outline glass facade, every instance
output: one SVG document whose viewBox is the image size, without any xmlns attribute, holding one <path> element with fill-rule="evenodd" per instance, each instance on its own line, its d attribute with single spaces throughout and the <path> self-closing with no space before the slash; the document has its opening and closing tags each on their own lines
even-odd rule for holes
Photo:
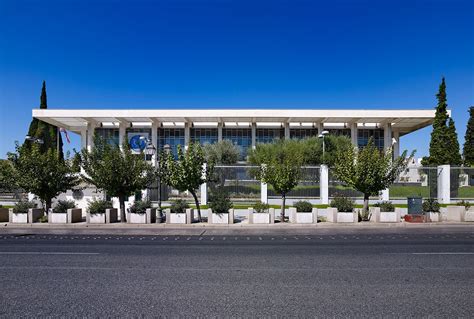
<svg viewBox="0 0 474 319">
<path fill-rule="evenodd" d="M 316 128 L 290 128 L 290 138 L 293 139 L 303 139 L 311 137 L 317 137 L 318 135 L 318 129 Z"/>
<path fill-rule="evenodd" d="M 185 132 L 184 128 L 158 128 L 158 149 L 161 150 L 167 143 L 171 147 L 171 151 L 175 158 L 177 157 L 177 153 L 178 145 L 181 145 L 181 147 L 184 151 L 185 141 Z"/>
<path fill-rule="evenodd" d="M 201 145 L 217 143 L 218 139 L 218 129 L 216 128 L 190 128 L 190 138 L 191 142 L 196 143 L 200 143 Z"/>
<path fill-rule="evenodd" d="M 95 135 L 98 136 L 103 139 L 108 143 L 112 145 L 119 145 L 119 129 L 117 128 L 95 128 Z"/>
<path fill-rule="evenodd" d="M 361 148 L 367 145 L 370 137 L 373 137 L 375 146 L 382 150 L 384 149 L 384 130 L 382 129 L 358 129 L 358 135 L 357 139 L 358 147 Z"/>
<path fill-rule="evenodd" d="M 351 129 L 349 128 L 343 128 L 339 129 L 324 129 L 328 131 L 330 135 L 337 136 L 345 136 L 351 138 Z"/>
<path fill-rule="evenodd" d="M 240 160 L 245 160 L 247 155 L 248 150 L 252 145 L 252 133 L 250 128 L 222 128 L 222 136 L 223 140 L 230 140 L 233 144 L 238 146 L 240 150 Z"/>
<path fill-rule="evenodd" d="M 270 143 L 276 140 L 280 139 L 284 139 L 284 129 L 282 128 L 257 128 L 256 131 L 256 143 Z"/>
</svg>

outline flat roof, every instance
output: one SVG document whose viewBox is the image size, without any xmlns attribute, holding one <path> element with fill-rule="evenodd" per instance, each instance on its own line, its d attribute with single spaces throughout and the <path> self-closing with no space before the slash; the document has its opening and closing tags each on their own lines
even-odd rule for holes
<svg viewBox="0 0 474 319">
<path fill-rule="evenodd" d="M 32 113 L 33 117 L 77 133 L 85 129 L 89 123 L 120 122 L 124 123 L 143 122 L 185 122 L 189 123 L 206 122 L 261 122 L 302 123 L 377 123 L 381 125 L 391 122 L 393 130 L 398 131 L 401 136 L 432 124 L 435 114 L 435 109 L 415 109 L 407 110 L 395 109 L 391 110 L 325 109 L 201 109 L 93 109 L 33 109 Z"/>
</svg>

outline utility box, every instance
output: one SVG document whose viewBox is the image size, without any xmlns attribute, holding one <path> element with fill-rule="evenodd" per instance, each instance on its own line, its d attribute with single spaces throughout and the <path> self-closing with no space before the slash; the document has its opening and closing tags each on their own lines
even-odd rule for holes
<svg viewBox="0 0 474 319">
<path fill-rule="evenodd" d="M 422 204 L 422 197 L 414 196 L 412 197 L 407 197 L 407 202 L 408 206 L 407 211 L 408 214 L 421 214 L 423 213 Z"/>
</svg>

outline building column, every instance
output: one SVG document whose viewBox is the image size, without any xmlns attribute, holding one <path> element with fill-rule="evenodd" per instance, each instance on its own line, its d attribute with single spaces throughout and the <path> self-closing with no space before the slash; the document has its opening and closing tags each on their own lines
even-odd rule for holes
<svg viewBox="0 0 474 319">
<path fill-rule="evenodd" d="M 186 122 L 185 121 L 184 132 L 184 139 L 185 147 L 184 145 L 185 150 L 187 150 L 190 142 L 190 124 L 192 123 Z"/>
<path fill-rule="evenodd" d="M 119 124 L 119 146 L 122 151 L 123 149 L 123 144 L 125 138 L 126 140 L 126 133 L 127 123 L 122 121 L 120 121 Z"/>
<path fill-rule="evenodd" d="M 358 130 L 357 123 L 352 123 L 350 124 L 351 132 L 351 140 L 352 144 L 356 147 L 358 147 Z"/>
<path fill-rule="evenodd" d="M 445 204 L 449 204 L 450 202 L 450 165 L 440 165 L 437 169 L 438 178 L 437 183 L 437 195 L 439 203 Z"/>
<path fill-rule="evenodd" d="M 400 139 L 399 132 L 397 131 L 393 131 L 393 138 L 395 138 L 396 142 L 393 146 L 393 158 L 395 159 L 399 157 L 400 155 Z"/>
<path fill-rule="evenodd" d="M 251 124 L 251 131 L 252 145 L 252 149 L 255 149 L 256 147 L 256 124 L 257 123 L 253 122 Z"/>
<path fill-rule="evenodd" d="M 318 131 L 318 135 L 321 134 L 324 128 L 323 123 L 319 122 L 317 123 L 315 123 L 315 127 L 316 127 Z"/>
<path fill-rule="evenodd" d="M 290 138 L 290 128 L 289 123 L 285 122 L 284 125 L 284 134 L 285 140 L 289 140 Z"/>
<path fill-rule="evenodd" d="M 329 193 L 328 195 L 329 187 L 329 176 L 328 166 L 323 164 L 320 167 L 320 196 L 321 204 L 329 204 Z"/>
<path fill-rule="evenodd" d="M 391 123 L 386 123 L 384 126 L 384 149 L 386 150 L 391 148 L 392 146 L 392 130 Z"/>
<path fill-rule="evenodd" d="M 156 151 L 152 158 L 152 161 L 153 165 L 156 165 L 158 158 L 160 150 L 158 148 L 158 131 L 159 123 L 155 121 L 153 121 L 151 127 L 151 141 L 152 145 L 156 148 Z"/>
<path fill-rule="evenodd" d="M 218 122 L 217 131 L 218 129 L 218 142 L 221 142 L 222 140 L 222 136 L 223 136 L 222 134 L 223 124 L 222 122 Z"/>
<path fill-rule="evenodd" d="M 86 137 L 86 147 L 88 152 L 91 152 L 94 145 L 94 141 L 95 129 L 97 125 L 96 123 L 89 122 L 87 126 Z"/>
<path fill-rule="evenodd" d="M 86 128 L 82 130 L 81 129 L 80 135 L 81 133 L 81 150 L 87 148 L 87 128 Z"/>
</svg>

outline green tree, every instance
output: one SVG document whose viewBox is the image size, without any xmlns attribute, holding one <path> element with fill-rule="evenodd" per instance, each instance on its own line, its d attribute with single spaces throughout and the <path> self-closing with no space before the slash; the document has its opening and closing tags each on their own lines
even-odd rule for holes
<svg viewBox="0 0 474 319">
<path fill-rule="evenodd" d="M 16 147 L 16 153 L 10 154 L 9 156 L 14 165 L 18 186 L 24 190 L 35 194 L 42 202 L 46 212 L 51 208 L 51 204 L 53 199 L 60 194 L 72 188 L 78 184 L 80 180 L 72 160 L 67 155 L 65 160 L 59 157 L 55 149 L 48 149 L 45 153 L 40 149 L 40 145 L 34 144 L 27 148 L 20 146 L 17 142 Z"/>
<path fill-rule="evenodd" d="M 105 191 L 108 196 L 114 197 L 118 197 L 120 205 L 120 210 L 121 222 L 126 222 L 125 203 L 127 198 L 144 189 L 156 178 L 155 168 L 144 159 L 143 154 L 133 154 L 126 139 L 122 146 L 122 151 L 118 145 L 112 145 L 108 143 L 103 139 L 96 136 L 94 140 L 94 146 L 90 152 L 85 149 L 81 150 L 80 157 L 80 163 L 84 171 L 82 177 L 84 181 L 93 185 L 100 189 Z"/>
<path fill-rule="evenodd" d="M 281 222 L 284 222 L 286 196 L 293 188 L 297 186 L 302 174 L 301 167 L 304 163 L 304 142 L 295 140 L 280 140 L 276 142 L 268 144 L 258 144 L 255 149 L 250 152 L 249 157 L 249 162 L 259 167 L 255 172 L 256 178 L 265 183 L 270 184 L 277 193 L 280 194 L 282 201 L 280 218 Z"/>
<path fill-rule="evenodd" d="M 448 148 L 449 158 L 449 164 L 452 165 L 456 165 L 458 166 L 462 164 L 462 158 L 460 152 L 460 148 L 458 140 L 458 137 L 455 126 L 453 118 L 449 118 L 448 122 L 447 135 L 446 137 L 448 141 L 447 145 L 446 145 L 449 149 Z"/>
<path fill-rule="evenodd" d="M 38 139 L 42 140 L 44 142 L 40 146 L 40 151 L 44 153 L 51 149 L 59 152 L 59 157 L 64 159 L 63 148 L 63 143 L 61 135 L 58 130 L 59 128 L 55 126 L 40 120 L 33 118 L 30 124 L 28 132 L 28 136 Z M 40 109 L 47 109 L 47 104 L 46 85 L 44 80 L 40 99 Z M 37 143 L 30 141 L 25 141 L 23 147 L 31 149 L 32 145 Z"/>
<path fill-rule="evenodd" d="M 302 142 L 304 145 L 304 158 L 305 164 L 310 165 L 316 165 L 325 164 L 329 166 L 333 166 L 335 161 L 336 155 L 339 152 L 353 148 L 350 138 L 344 136 L 326 135 L 324 139 L 325 146 L 324 159 L 323 156 L 323 139 L 321 138 L 314 137 L 302 140 Z"/>
<path fill-rule="evenodd" d="M 220 165 L 230 165 L 235 164 L 239 160 L 240 152 L 238 148 L 230 141 L 226 140 L 223 140 L 213 144 L 208 144 L 204 145 L 203 149 L 206 161 L 209 163 L 214 163 Z"/>
<path fill-rule="evenodd" d="M 465 136 L 465 140 L 463 148 L 463 152 L 464 162 L 466 166 L 473 166 L 474 164 L 474 106 L 471 106 L 469 110 L 470 117 L 467 126 Z"/>
<path fill-rule="evenodd" d="M 14 191 L 18 188 L 17 181 L 16 171 L 11 161 L 1 159 L 0 162 L 0 192 L 9 192 Z"/>
<path fill-rule="evenodd" d="M 187 191 L 193 196 L 198 212 L 198 217 L 199 221 L 202 221 L 199 201 L 197 195 L 197 190 L 201 184 L 206 183 L 209 181 L 213 171 L 213 163 L 207 163 L 207 167 L 204 172 L 203 167 L 206 162 L 202 146 L 199 144 L 190 143 L 186 152 L 179 146 L 177 159 L 174 158 L 172 154 L 168 153 L 162 155 L 164 160 L 160 161 L 159 169 L 163 182 L 181 192 Z"/>
<path fill-rule="evenodd" d="M 403 170 L 405 170 L 409 162 L 414 157 L 414 150 L 408 159 L 406 149 L 399 158 L 392 160 L 392 149 L 382 152 L 376 147 L 372 138 L 370 138 L 367 146 L 359 150 L 355 148 L 348 149 L 337 154 L 333 172 L 337 178 L 346 185 L 355 189 L 363 193 L 364 197 L 363 211 L 367 214 L 369 205 L 369 196 L 377 196 L 379 192 L 389 187 L 398 177 Z"/>
</svg>

